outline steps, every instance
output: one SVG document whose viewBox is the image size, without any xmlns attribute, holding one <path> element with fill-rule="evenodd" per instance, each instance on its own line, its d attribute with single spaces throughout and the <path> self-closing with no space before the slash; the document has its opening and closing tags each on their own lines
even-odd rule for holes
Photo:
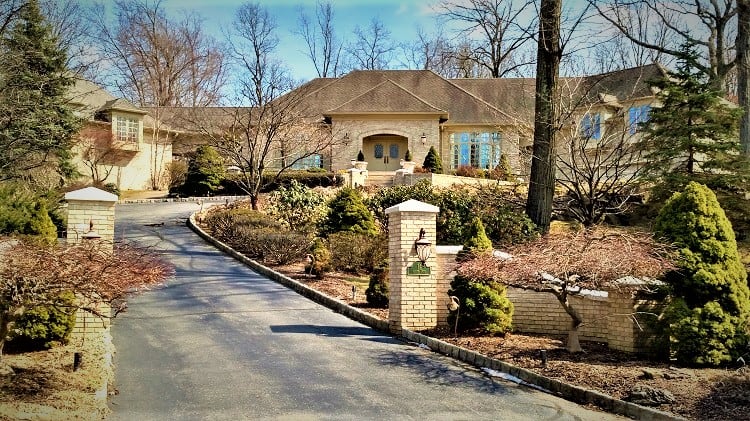
<svg viewBox="0 0 750 421">
<path fill-rule="evenodd" d="M 388 187 L 393 185 L 394 172 L 390 171 L 369 171 L 368 176 L 365 183 L 366 186 L 379 186 Z"/>
</svg>

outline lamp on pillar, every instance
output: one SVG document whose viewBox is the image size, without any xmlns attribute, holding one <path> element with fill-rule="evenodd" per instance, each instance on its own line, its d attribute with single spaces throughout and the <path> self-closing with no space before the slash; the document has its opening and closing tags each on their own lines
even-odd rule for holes
<svg viewBox="0 0 750 421">
<path fill-rule="evenodd" d="M 415 246 L 418 257 L 422 264 L 426 264 L 427 261 L 431 255 L 431 248 L 432 244 L 429 239 L 425 238 L 426 232 L 424 228 L 420 228 L 419 237 L 415 242 Z"/>
<path fill-rule="evenodd" d="M 84 240 L 97 240 L 101 239 L 101 235 L 100 235 L 94 230 L 94 226 L 93 219 L 90 218 L 89 225 L 89 231 L 83 234 L 81 238 Z"/>
</svg>

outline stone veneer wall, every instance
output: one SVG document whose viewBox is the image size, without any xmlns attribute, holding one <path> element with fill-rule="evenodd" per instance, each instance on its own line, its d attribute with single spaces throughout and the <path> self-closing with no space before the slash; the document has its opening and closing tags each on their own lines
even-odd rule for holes
<svg viewBox="0 0 750 421">
<path fill-rule="evenodd" d="M 114 238 L 114 224 L 115 202 L 87 201 L 69 201 L 67 208 L 68 215 L 67 220 L 67 243 L 72 244 L 81 241 L 81 236 L 89 231 L 90 221 L 94 223 L 94 229 L 101 237 L 103 241 L 113 242 Z"/>
<path fill-rule="evenodd" d="M 110 327 L 110 323 L 111 309 L 109 305 L 105 303 L 99 303 L 94 305 L 96 313 L 87 311 L 83 309 L 79 308 L 76 313 L 76 322 L 72 332 L 73 338 L 82 337 L 87 335 L 98 334 L 106 330 Z"/>
</svg>

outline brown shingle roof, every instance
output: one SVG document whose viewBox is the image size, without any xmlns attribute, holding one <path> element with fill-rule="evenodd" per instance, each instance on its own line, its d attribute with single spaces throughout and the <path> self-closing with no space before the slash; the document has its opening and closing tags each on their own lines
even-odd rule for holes
<svg viewBox="0 0 750 421">
<path fill-rule="evenodd" d="M 359 113 L 424 113 L 439 114 L 448 116 L 446 111 L 435 107 L 398 85 L 391 80 L 387 79 L 369 90 L 332 110 L 327 110 L 324 114 Z"/>
</svg>

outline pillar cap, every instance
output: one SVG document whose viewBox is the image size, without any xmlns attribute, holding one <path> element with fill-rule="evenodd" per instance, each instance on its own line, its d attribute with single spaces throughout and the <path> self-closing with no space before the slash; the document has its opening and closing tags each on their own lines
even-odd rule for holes
<svg viewBox="0 0 750 421">
<path fill-rule="evenodd" d="M 93 187 L 87 187 L 82 189 L 77 190 L 66 193 L 64 197 L 66 200 L 87 201 L 118 202 L 118 196 L 100 189 Z"/>
<path fill-rule="evenodd" d="M 406 201 L 396 205 L 390 207 L 385 210 L 386 215 L 393 213 L 408 212 L 439 213 L 439 207 L 426 203 L 412 199 Z"/>
</svg>

